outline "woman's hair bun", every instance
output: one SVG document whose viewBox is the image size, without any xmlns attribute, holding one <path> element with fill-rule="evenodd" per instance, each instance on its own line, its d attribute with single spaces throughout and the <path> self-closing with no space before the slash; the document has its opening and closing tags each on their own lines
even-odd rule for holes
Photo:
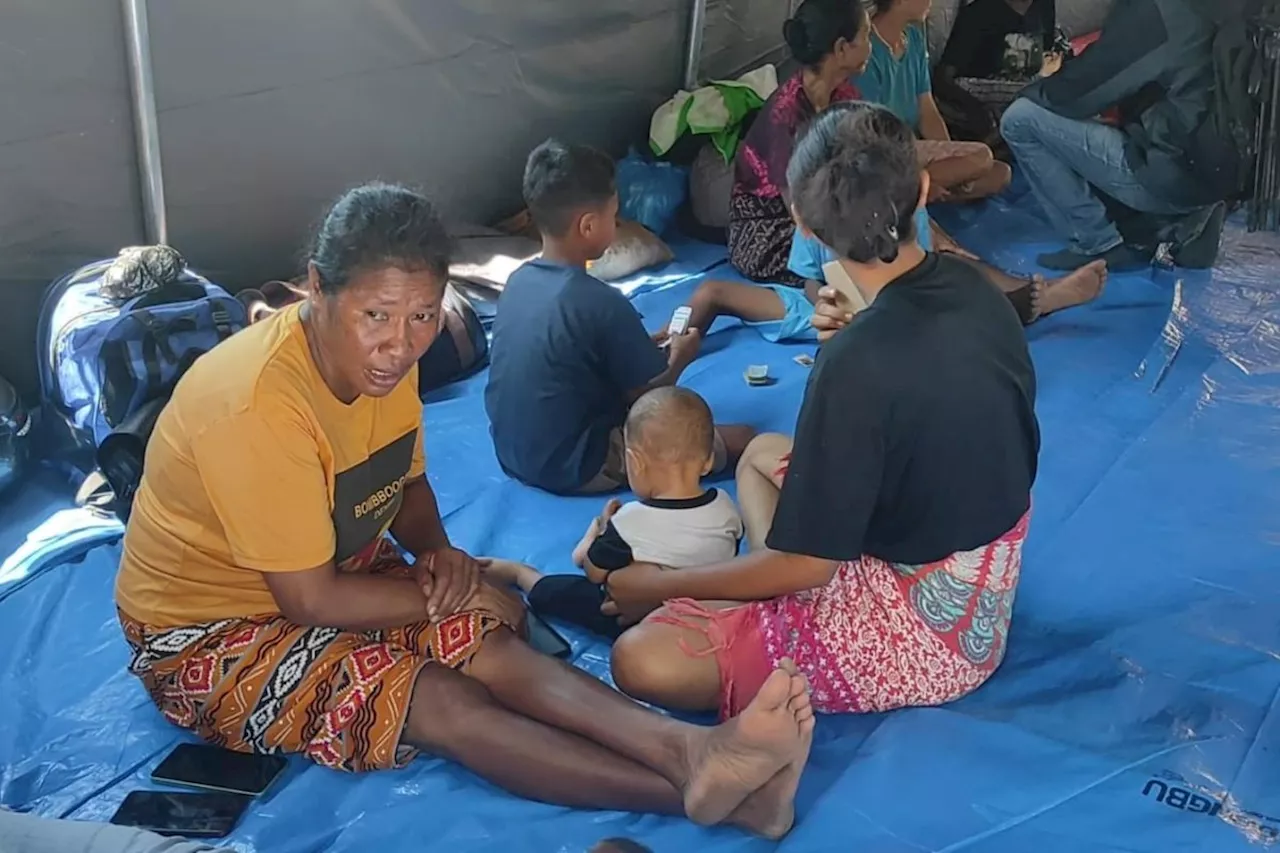
<svg viewBox="0 0 1280 853">
<path fill-rule="evenodd" d="M 860 0 L 804 0 L 795 10 L 794 15 L 783 24 L 783 38 L 793 58 L 806 67 L 814 68 L 821 64 L 826 57 L 832 54 L 841 39 L 852 42 L 858 35 L 864 24 L 865 16 Z"/>
<path fill-rule="evenodd" d="M 792 53 L 797 58 L 808 53 L 808 34 L 804 22 L 795 17 L 785 21 L 783 25 L 783 39 Z"/>
</svg>

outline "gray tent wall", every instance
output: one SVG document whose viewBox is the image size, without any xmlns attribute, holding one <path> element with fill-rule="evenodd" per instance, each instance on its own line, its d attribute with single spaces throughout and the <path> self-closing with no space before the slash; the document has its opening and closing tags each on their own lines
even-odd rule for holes
<svg viewBox="0 0 1280 853">
<path fill-rule="evenodd" d="M 691 0 L 604 0 L 534 4 L 491 0 L 151 0 L 148 21 L 170 242 L 212 278 L 235 289 L 292 272 L 307 231 L 328 200 L 347 186 L 373 178 L 411 182 L 425 188 L 454 220 L 485 222 L 516 210 L 524 154 L 552 133 L 623 152 L 627 144 L 643 140 L 651 111 L 681 85 Z M 39 305 L 48 282 L 79 265 L 145 239 L 120 0 L 10 0 L 0 5 L 0 289 L 0 371 L 30 397 L 36 391 L 34 342 Z M 729 76 L 776 54 L 792 0 L 707 0 L 699 77 Z"/>
<path fill-rule="evenodd" d="M 48 281 L 66 270 L 143 238 L 129 101 L 120 4 L 102 0 L 8 0 L 0 5 L 0 300 L 0 372 L 28 396 L 34 387 L 34 335 L 40 301 Z"/>
<path fill-rule="evenodd" d="M 328 200 L 345 187 L 374 177 L 421 184 L 454 219 L 483 222 L 516 209 L 523 153 L 552 132 L 621 152 L 627 143 L 643 139 L 650 112 L 682 83 L 692 0 L 605 0 L 532 4 L 490 0 L 154 0 L 149 6 L 150 42 L 170 240 L 199 268 L 233 289 L 291 273 L 306 231 Z M 0 372 L 30 397 L 36 391 L 34 341 L 39 305 L 48 282 L 79 265 L 145 239 L 121 3 L 110 0 L 8 0 L 0 5 L 0 337 Z M 780 56 L 780 26 L 800 0 L 707 0 L 698 77 L 724 77 Z M 1097 26 L 1110 0 L 1059 0 L 1059 15 L 1076 34 Z M 944 30 L 958 0 L 938 0 L 933 22 Z"/>
</svg>

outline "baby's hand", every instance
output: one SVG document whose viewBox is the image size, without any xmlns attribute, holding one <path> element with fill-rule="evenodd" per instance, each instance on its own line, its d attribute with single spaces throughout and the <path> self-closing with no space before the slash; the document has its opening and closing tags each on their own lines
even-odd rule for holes
<svg viewBox="0 0 1280 853">
<path fill-rule="evenodd" d="M 587 564 L 587 554 L 594 541 L 602 535 L 612 517 L 621 507 L 621 502 L 617 499 L 610 499 L 603 508 L 601 514 L 592 518 L 585 533 L 573 552 L 573 563 L 580 568 L 585 568 Z"/>
</svg>

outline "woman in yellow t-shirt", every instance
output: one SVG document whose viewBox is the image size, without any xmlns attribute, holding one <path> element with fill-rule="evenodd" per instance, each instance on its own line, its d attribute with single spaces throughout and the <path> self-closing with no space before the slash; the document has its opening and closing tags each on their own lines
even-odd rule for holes
<svg viewBox="0 0 1280 853">
<path fill-rule="evenodd" d="M 457 761 L 515 794 L 566 806 L 687 815 L 703 823 L 730 822 L 762 835 L 780 837 L 792 824 L 792 801 L 813 728 L 806 681 L 788 665 L 778 669 L 743 716 L 718 728 L 700 728 L 654 714 L 589 676 L 529 648 L 521 638 L 523 609 L 518 601 L 479 580 L 479 562 L 450 544 L 424 470 L 415 364 L 438 334 L 449 260 L 447 235 L 427 199 L 402 187 L 369 184 L 338 200 L 319 230 L 308 266 L 308 300 L 232 337 L 196 362 L 175 390 L 151 437 L 143 479 L 126 533 L 116 598 L 135 673 L 166 718 L 215 744 L 241 751 L 300 753 L 325 766 L 354 772 L 401 766 L 420 749 Z"/>
</svg>

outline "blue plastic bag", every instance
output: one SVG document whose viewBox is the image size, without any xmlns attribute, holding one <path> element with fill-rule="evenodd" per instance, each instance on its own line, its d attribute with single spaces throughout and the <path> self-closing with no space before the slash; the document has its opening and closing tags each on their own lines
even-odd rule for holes
<svg viewBox="0 0 1280 853">
<path fill-rule="evenodd" d="M 688 192 L 688 178 L 686 169 L 669 163 L 649 161 L 632 149 L 626 158 L 619 162 L 617 169 L 617 186 L 620 202 L 620 214 L 623 218 L 637 222 L 655 234 L 662 235 L 672 223 Z"/>
</svg>

